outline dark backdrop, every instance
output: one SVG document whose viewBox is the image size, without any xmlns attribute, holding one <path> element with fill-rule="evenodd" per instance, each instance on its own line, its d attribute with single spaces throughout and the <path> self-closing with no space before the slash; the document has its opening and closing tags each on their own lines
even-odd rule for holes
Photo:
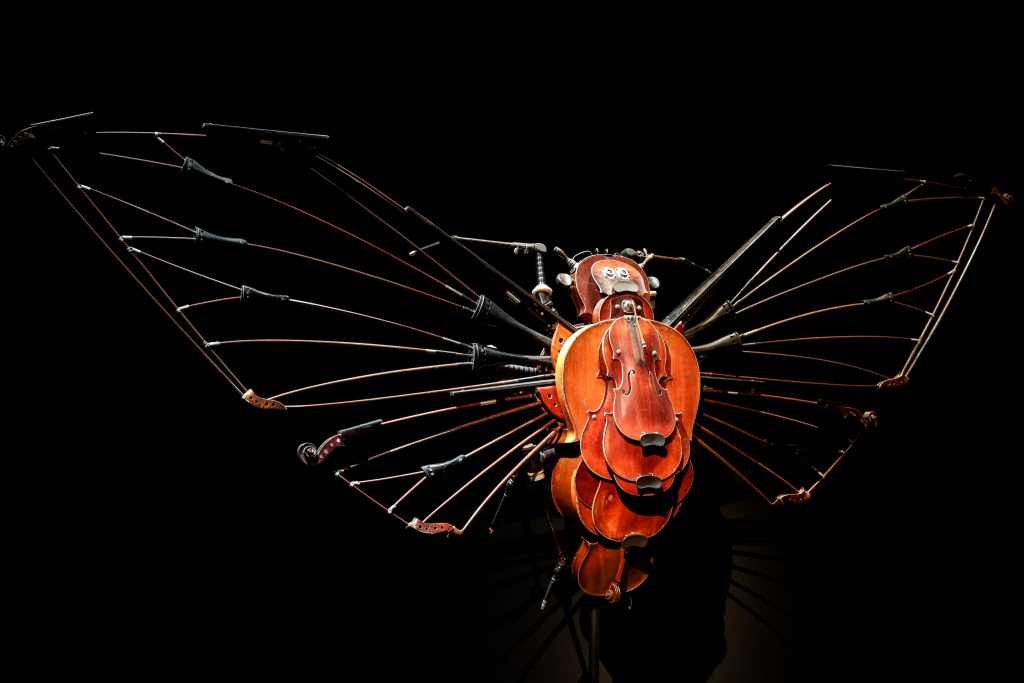
<svg viewBox="0 0 1024 683">
<path fill-rule="evenodd" d="M 843 10 L 796 29 L 790 16 L 696 13 L 676 24 L 661 16 L 470 18 L 465 30 L 428 31 L 418 18 L 323 26 L 313 15 L 166 21 L 96 34 L 81 27 L 23 30 L 24 48 L 9 55 L 2 135 L 32 122 L 91 109 L 145 129 L 192 127 L 210 121 L 332 134 L 336 158 L 454 232 L 545 242 L 572 250 L 637 244 L 715 265 L 766 220 L 812 188 L 826 162 L 906 168 L 929 174 L 969 171 L 1020 193 L 1019 108 L 1010 101 L 1004 14 L 943 14 L 909 9 L 893 18 Z M 240 403 L 88 239 L 41 185 L 15 181 L 4 201 L 9 304 L 8 546 L 10 625 L 14 646 L 45 667 L 199 671 L 328 665 L 341 675 L 357 659 L 388 680 L 402 670 L 490 679 L 495 625 L 478 593 L 488 590 L 486 562 L 465 551 L 404 546 L 404 535 L 364 517 L 370 512 L 328 477 L 302 469 L 292 455 L 296 440 Z M 956 669 L 991 681 L 1010 678 L 1010 627 L 1016 618 L 1020 592 L 1011 560 L 1019 467 L 1011 406 L 1019 377 L 1014 338 L 1007 325 L 1017 306 L 1017 212 L 1000 223 L 907 391 L 907 403 L 794 520 L 791 581 L 798 635 L 785 651 L 804 680 L 936 675 Z M 39 51 L 57 65 L 40 68 Z"/>
</svg>

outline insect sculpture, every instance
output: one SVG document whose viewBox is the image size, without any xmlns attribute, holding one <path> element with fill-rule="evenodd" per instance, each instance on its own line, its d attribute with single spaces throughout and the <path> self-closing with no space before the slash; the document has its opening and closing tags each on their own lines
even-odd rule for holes
<svg viewBox="0 0 1024 683">
<path fill-rule="evenodd" d="M 415 209 L 397 201 L 324 153 L 326 136 L 210 124 L 195 132 L 93 130 L 89 115 L 32 125 L 6 141 L 4 153 L 38 174 L 116 258 L 239 397 L 258 410 L 314 413 L 316 436 L 296 448 L 302 463 L 331 467 L 340 481 L 367 498 L 367 514 L 379 512 L 424 535 L 458 536 L 498 525 L 503 503 L 521 480 L 550 487 L 549 521 L 558 560 L 552 581 L 568 566 L 583 592 L 617 602 L 657 570 L 656 540 L 680 509 L 704 466 L 720 465 L 770 506 L 806 502 L 877 418 L 872 397 L 904 386 L 946 311 L 994 219 L 1012 199 L 997 188 L 963 178 L 934 181 L 887 170 L 832 166 L 829 178 L 786 211 L 772 218 L 680 301 L 658 302 L 659 279 L 648 271 L 696 265 L 648 246 L 572 254 L 537 242 L 512 242 L 451 235 Z M 510 277 L 496 255 L 533 259 L 536 280 L 528 287 Z M 552 254 L 564 269 L 548 284 Z M 559 524 L 571 531 L 573 547 L 565 548 Z"/>
</svg>

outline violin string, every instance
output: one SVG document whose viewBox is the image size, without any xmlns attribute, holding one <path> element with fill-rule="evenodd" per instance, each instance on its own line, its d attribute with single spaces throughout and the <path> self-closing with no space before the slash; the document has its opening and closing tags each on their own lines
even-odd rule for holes
<svg viewBox="0 0 1024 683">
<path fill-rule="evenodd" d="M 407 367 L 335 379 L 293 389 L 270 396 L 267 400 L 279 400 L 286 397 L 317 389 L 371 379 L 438 370 L 445 370 L 457 368 L 472 368 L 473 361 L 459 361 L 452 363 Z"/>
<path fill-rule="evenodd" d="M 864 335 L 830 335 L 797 337 L 763 340 L 749 341 L 745 340 L 738 346 L 745 347 L 760 346 L 772 344 L 777 344 L 803 342 L 818 342 L 848 340 L 885 340 L 892 341 L 913 342 L 918 341 L 916 337 L 901 336 L 893 335 L 879 335 L 868 334 Z"/>
<path fill-rule="evenodd" d="M 273 246 L 250 242 L 240 246 L 269 251 L 314 262 L 341 270 L 365 278 L 371 279 L 389 286 L 393 286 L 446 304 L 464 310 L 472 311 L 472 309 L 453 301 L 402 283 L 318 257 Z M 200 239 L 200 234 L 198 230 L 187 226 L 168 217 L 117 196 L 93 187 L 83 186 L 86 191 L 90 191 L 180 228 L 190 233 L 194 239 Z"/>
<path fill-rule="evenodd" d="M 300 305 L 330 311 L 403 329 L 467 348 L 472 348 L 470 344 L 464 343 L 427 330 L 391 320 L 343 308 L 292 298 L 288 298 L 285 303 Z M 144 256 L 189 274 L 215 283 L 241 293 L 241 287 L 220 280 L 134 247 L 129 247 L 129 252 L 138 255 Z M 181 309 L 176 303 L 174 309 Z"/>
<path fill-rule="evenodd" d="M 368 189 L 387 201 L 404 213 L 414 215 L 423 222 L 439 231 L 457 246 L 461 247 L 468 253 L 473 254 L 481 263 L 489 268 L 498 276 L 503 279 L 516 289 L 529 298 L 534 299 L 533 295 L 527 292 L 510 279 L 503 273 L 495 269 L 490 264 L 476 256 L 472 251 L 465 246 L 462 242 L 467 241 L 485 241 L 471 238 L 452 237 L 439 228 L 438 226 L 408 206 L 403 207 L 392 199 L 364 180 L 347 169 L 320 154 L 321 160 L 339 170 L 352 179 L 364 187 Z M 560 316 L 556 311 L 550 310 L 541 304 L 541 309 L 546 313 L 554 316 L 557 321 L 570 328 L 574 326 L 570 322 Z M 422 248 L 412 242 L 408 242 L 414 247 L 414 253 L 418 252 L 423 253 Z M 356 201 L 348 192 L 344 193 L 355 201 Z M 433 258 L 425 254 L 426 257 L 433 261 Z M 444 268 L 439 263 L 438 266 Z M 503 243 L 506 244 L 515 244 L 513 243 Z M 451 273 L 445 269 L 445 272 Z"/>
<path fill-rule="evenodd" d="M 823 281 L 832 276 L 847 272 L 857 267 L 883 262 L 888 260 L 889 256 L 883 256 L 862 262 L 856 265 L 823 275 L 817 279 L 773 295 L 744 307 L 732 310 L 737 315 L 749 311 L 756 306 L 781 296 L 794 293 L 797 290 L 803 287 L 816 284 Z M 922 283 L 897 294 L 891 294 L 891 300 L 896 303 L 901 303 L 896 301 L 897 297 L 905 296 L 934 284 L 951 278 L 953 271 L 951 270 L 938 276 L 932 280 Z M 932 260 L 940 260 L 950 262 L 954 262 L 950 259 L 940 259 L 936 258 Z M 915 309 L 930 314 L 922 308 Z M 745 334 L 755 334 L 756 330 Z M 866 301 L 861 305 L 867 305 Z M 787 319 L 798 319 L 796 317 Z"/>
<path fill-rule="evenodd" d="M 345 167 L 322 154 L 318 154 L 317 158 L 329 166 L 333 168 L 393 206 L 401 212 L 404 212 L 404 207 L 399 203 L 359 176 Z"/>
<path fill-rule="evenodd" d="M 415 294 L 420 295 L 465 311 L 472 312 L 474 309 L 442 297 L 388 278 L 379 276 L 331 261 L 310 255 L 261 244 L 249 242 L 248 246 L 258 249 L 266 250 L 303 259 L 338 269 L 391 286 L 397 287 Z"/>
<path fill-rule="evenodd" d="M 195 229 L 178 222 L 166 216 L 150 210 L 136 204 L 92 186 L 82 186 L 82 189 L 94 193 L 151 216 L 155 218 L 180 228 L 187 232 L 194 237 L 196 233 Z"/>
<path fill-rule="evenodd" d="M 94 132 L 97 135 L 129 135 L 152 136 L 196 137 L 206 138 L 208 136 L 204 133 L 175 132 L 161 131 L 139 131 L 117 130 L 99 130 Z"/>
<path fill-rule="evenodd" d="M 396 500 L 387 508 L 389 514 L 393 514 L 393 511 L 408 497 L 429 478 L 420 471 L 417 473 L 421 474 L 421 478 L 418 480 Z"/>
<path fill-rule="evenodd" d="M 489 388 L 502 388 L 510 384 L 519 383 L 520 379 L 510 379 L 476 384 L 396 394 L 366 397 L 359 399 L 355 399 L 308 404 L 289 404 L 285 407 L 289 409 L 330 407 L 380 401 L 419 397 L 435 395 L 468 389 Z"/>
<path fill-rule="evenodd" d="M 919 341 L 909 356 L 900 375 L 908 377 L 915 364 L 943 318 L 947 310 L 974 258 L 980 245 L 984 238 L 995 212 L 996 204 L 992 202 L 986 218 L 968 255 L 964 258 L 967 248 L 966 240 L 957 261 L 959 273 L 955 278 L 950 278 L 941 292 L 936 306 L 939 310 L 937 315 L 929 317 L 919 337 Z M 973 224 L 977 225 L 984 207 L 984 200 L 980 200 Z"/>
<path fill-rule="evenodd" d="M 99 151 L 98 155 L 102 157 L 134 161 L 152 165 L 170 168 L 177 170 L 181 170 L 181 164 L 172 164 L 144 158 Z"/>
<path fill-rule="evenodd" d="M 702 402 L 711 405 L 716 405 L 745 412 L 749 412 L 763 416 L 796 424 L 815 430 L 820 429 L 819 425 L 777 413 L 712 399 L 705 398 Z"/>
<path fill-rule="evenodd" d="M 528 400 L 535 397 L 528 394 L 524 395 L 507 397 L 474 402 L 427 411 L 390 419 L 382 422 L 380 426 L 387 426 L 425 417 L 435 416 L 444 413 L 480 407 L 490 406 L 502 403 L 517 401 Z"/>
<path fill-rule="evenodd" d="M 828 199 L 789 235 L 779 248 L 769 256 L 766 260 L 742 286 L 730 300 L 736 306 L 756 291 L 761 285 L 750 291 L 746 291 L 769 267 L 777 258 L 781 257 L 787 246 L 799 236 L 801 232 L 824 212 L 831 204 L 831 199 Z M 780 223 L 785 221 L 786 217 L 796 210 L 796 206 L 780 219 Z"/>
<path fill-rule="evenodd" d="M 935 242 L 951 236 L 959 232 L 973 230 L 975 226 L 974 222 L 955 228 L 922 241 L 911 247 L 911 251 L 915 257 L 919 257 L 918 251 L 924 247 L 929 245 Z"/>
<path fill-rule="evenodd" d="M 775 479 L 795 492 L 797 488 L 780 474 L 770 467 L 748 453 L 741 448 L 713 431 L 705 425 L 701 425 L 701 434 L 707 434 L 721 444 L 736 453 L 759 469 Z"/>
<path fill-rule="evenodd" d="M 768 504 L 773 506 L 777 503 L 772 500 L 757 486 L 745 475 L 736 468 L 728 459 L 724 457 L 702 439 L 699 437 L 694 438 L 700 446 L 718 460 L 737 477 L 747 485 Z"/>
<path fill-rule="evenodd" d="M 731 299 L 733 306 L 737 307 L 745 299 L 755 294 L 758 290 L 767 285 L 778 275 L 805 258 L 827 243 L 836 238 L 842 233 L 884 210 L 886 205 L 880 208 L 874 209 L 853 221 L 845 225 L 786 264 L 769 276 L 756 287 L 741 297 L 739 292 Z M 745 307 L 744 310 L 786 293 L 791 293 L 808 285 L 825 280 L 833 276 L 850 270 L 856 267 L 885 260 L 890 257 L 884 256 L 861 264 L 842 269 L 786 291 L 766 298 Z M 798 232 L 808 223 L 818 217 L 820 210 L 812 215 L 793 235 L 783 246 L 768 259 L 768 263 L 789 243 L 796 237 Z M 929 183 L 919 180 L 915 186 L 910 188 L 902 197 L 906 198 Z M 760 269 L 755 275 L 755 279 L 761 273 Z M 921 200 L 911 200 L 912 204 Z"/>
<path fill-rule="evenodd" d="M 738 315 L 751 310 L 763 304 L 794 293 L 806 287 L 812 286 L 841 275 L 850 273 L 862 268 L 889 260 L 888 256 L 883 255 L 849 266 L 831 272 L 813 279 L 800 283 L 782 291 L 769 295 L 739 308 L 734 308 L 733 313 Z"/>
<path fill-rule="evenodd" d="M 407 473 L 369 479 L 361 479 L 352 482 L 352 486 L 360 486 L 370 483 L 376 483 L 418 475 L 422 477 L 399 497 L 387 510 L 392 511 L 416 489 L 428 479 L 421 468 Z M 464 461 L 478 454 L 489 447 L 544 418 L 542 414 L 487 442 L 464 454 Z"/>
<path fill-rule="evenodd" d="M 474 299 L 407 261 L 394 253 L 375 244 L 366 239 L 319 216 L 273 196 L 234 182 L 231 186 L 250 193 L 282 206 L 307 217 L 339 232 L 428 279 L 448 291 L 454 292 L 459 296 L 469 301 L 473 301 Z"/>
<path fill-rule="evenodd" d="M 237 301 L 238 297 L 236 296 L 231 296 L 229 297 L 223 297 L 196 302 L 177 306 L 176 310 L 179 312 L 189 309 L 212 304 L 223 303 L 231 301 Z M 204 347 L 217 346 L 215 342 L 204 341 Z"/>
<path fill-rule="evenodd" d="M 424 523 L 428 521 L 468 488 L 497 466 L 504 460 L 517 451 L 521 450 L 529 441 L 553 426 L 556 420 L 550 420 L 523 438 L 499 456 L 486 467 L 465 483 L 432 511 L 423 518 Z M 554 434 L 548 434 L 541 443 L 542 445 L 552 438 Z M 494 491 L 499 491 L 508 477 L 505 477 Z M 486 498 L 477 512 L 487 503 Z M 476 513 L 469 518 L 472 522 L 472 520 Z M 536 422 L 534 418 L 530 423 Z"/>
<path fill-rule="evenodd" d="M 218 355 L 215 351 L 209 351 L 202 345 L 203 337 L 186 315 L 178 313 L 188 329 L 182 326 L 177 316 L 172 313 L 177 307 L 174 301 L 149 269 L 137 257 L 133 259 L 164 299 L 160 299 L 151 287 L 142 281 L 126 260 L 119 255 L 65 193 L 56 182 L 43 168 L 37 159 L 32 161 L 59 194 L 83 221 L 103 247 L 110 252 L 147 296 L 151 298 L 177 328 L 203 355 L 232 388 L 241 393 L 245 390 L 245 386 Z M 98 207 L 71 171 L 54 152 L 49 155 L 74 186 L 80 190 L 87 203 L 116 237 L 120 237 L 120 232 L 113 223 Z"/>
<path fill-rule="evenodd" d="M 392 516 L 403 524 L 408 526 L 410 522 L 399 515 L 393 512 L 386 506 L 371 495 L 360 486 L 354 485 L 355 482 L 348 480 L 340 473 L 335 472 L 336 476 L 342 481 L 346 483 L 351 489 L 357 491 L 367 499 L 382 509 L 390 516 Z"/>
<path fill-rule="evenodd" d="M 771 442 L 767 439 L 757 435 L 729 422 L 705 412 L 701 417 L 702 420 L 709 420 L 723 426 L 747 437 L 757 442 L 763 446 L 768 446 Z"/>
<path fill-rule="evenodd" d="M 764 351 L 744 350 L 743 353 L 750 355 L 783 358 L 788 358 L 796 360 L 803 360 L 840 366 L 863 372 L 883 379 L 887 379 L 892 375 L 879 372 L 857 365 L 823 357 L 806 355 Z"/>
<path fill-rule="evenodd" d="M 241 344 L 306 344 L 336 346 L 385 350 L 392 350 L 416 352 L 430 354 L 447 355 L 465 358 L 470 358 L 472 354 L 465 352 L 449 350 L 369 342 L 360 342 L 344 340 L 272 338 L 252 338 L 250 339 L 233 339 L 207 342 L 208 346 L 236 345 Z M 238 297 L 231 297 L 235 301 Z"/>
<path fill-rule="evenodd" d="M 803 380 L 787 378 L 758 376 L 708 372 L 701 372 L 702 379 L 716 380 L 714 379 L 745 381 L 758 383 L 775 382 L 787 384 L 793 384 L 813 386 L 824 386 L 840 388 L 877 388 L 877 384 L 865 383 L 846 383 L 826 381 L 821 381 Z"/>
<path fill-rule="evenodd" d="M 391 252 L 319 216 L 271 195 L 233 181 L 228 187 L 234 187 L 280 205 L 329 227 L 357 241 L 371 249 L 385 256 L 418 273 L 446 290 L 451 291 L 468 300 L 473 300 L 463 293 Z M 101 156 L 116 159 L 144 163 L 169 168 L 180 171 L 182 166 L 144 158 L 117 154 L 106 152 L 97 152 Z"/>
<path fill-rule="evenodd" d="M 430 254 L 422 250 L 418 245 L 392 224 L 360 201 L 353 195 L 319 171 L 315 169 L 310 169 L 317 175 L 330 185 L 345 195 L 349 200 L 402 239 L 418 253 L 426 258 L 470 294 L 466 299 L 472 301 L 480 295 L 476 291 L 439 262 Z"/>
<path fill-rule="evenodd" d="M 222 286 L 240 293 L 243 289 L 239 286 L 231 284 L 194 270 L 135 247 L 128 247 L 129 253 L 138 256 L 143 256 L 188 274 Z M 174 305 L 178 310 L 182 307 Z"/>
<path fill-rule="evenodd" d="M 555 437 L 555 432 L 552 432 L 547 435 L 537 444 L 515 465 L 508 472 L 483 500 L 470 516 L 462 527 L 462 531 L 465 532 L 487 504 L 496 496 L 500 493 L 506 482 L 512 475 L 528 464 L 531 459 L 535 457 L 539 450 L 552 441 Z M 551 420 L 540 430 L 549 429 L 554 425 L 555 421 Z M 500 458 L 487 468 L 495 467 L 501 459 Z M 487 471 L 486 468 L 482 474 Z"/>
<path fill-rule="evenodd" d="M 751 295 L 791 268 L 799 263 L 836 238 L 885 210 L 885 204 L 866 213 L 841 227 L 801 253 L 763 280 L 759 284 L 742 296 L 733 300 L 734 305 L 738 304 Z M 909 189 L 901 197 L 908 197 L 924 186 L 925 182 L 919 182 L 916 186 Z M 807 222 L 818 216 L 817 211 Z"/>
<path fill-rule="evenodd" d="M 508 409 L 467 422 L 418 439 L 413 440 L 375 454 L 341 469 L 340 471 L 348 471 L 413 447 L 422 445 L 441 437 L 447 436 L 484 423 L 539 406 L 540 402 L 536 401 L 532 403 Z M 543 413 L 539 416 L 535 417 L 503 436 L 513 433 L 524 426 L 543 418 Z"/>
<path fill-rule="evenodd" d="M 163 145 L 170 151 L 178 158 L 179 162 L 184 163 L 187 159 L 182 155 L 172 146 L 158 134 L 154 135 L 156 140 Z"/>
</svg>

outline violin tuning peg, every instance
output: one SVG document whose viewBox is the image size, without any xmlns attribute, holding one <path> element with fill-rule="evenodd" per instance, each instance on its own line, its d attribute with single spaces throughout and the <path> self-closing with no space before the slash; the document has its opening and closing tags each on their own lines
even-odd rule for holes
<svg viewBox="0 0 1024 683">
<path fill-rule="evenodd" d="M 575 269 L 579 263 L 574 258 L 570 257 L 559 247 L 553 247 L 553 253 L 564 260 L 571 269 Z"/>
<path fill-rule="evenodd" d="M 556 277 L 556 281 L 561 285 L 565 287 L 570 287 L 572 284 L 572 280 L 571 276 L 567 273 L 559 273 Z"/>
<path fill-rule="evenodd" d="M 657 290 L 660 285 L 660 281 L 657 277 L 649 276 L 648 279 L 649 286 L 651 290 Z"/>
</svg>

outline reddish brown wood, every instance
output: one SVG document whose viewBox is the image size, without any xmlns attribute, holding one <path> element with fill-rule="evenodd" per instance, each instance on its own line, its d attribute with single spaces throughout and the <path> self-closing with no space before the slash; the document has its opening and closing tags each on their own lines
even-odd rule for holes
<svg viewBox="0 0 1024 683">
<path fill-rule="evenodd" d="M 630 260 L 599 255 L 584 259 L 576 270 L 572 294 L 582 319 L 596 321 L 577 330 L 566 339 L 552 343 L 557 393 L 567 425 L 562 441 L 580 444 L 580 457 L 559 460 L 552 475 L 552 494 L 556 507 L 566 519 L 581 525 L 584 537 L 573 561 L 573 571 L 584 592 L 614 601 L 646 579 L 650 564 L 646 556 L 642 567 L 626 550 L 644 546 L 674 518 L 693 483 L 693 466 L 689 461 L 690 441 L 700 396 L 700 377 L 696 358 L 681 330 L 653 321 L 647 278 Z"/>
<path fill-rule="evenodd" d="M 676 412 L 665 386 L 667 379 L 668 349 L 657 329 L 649 320 L 631 316 L 614 320 L 602 341 L 601 348 L 602 370 L 611 381 L 614 398 L 612 413 L 616 427 L 624 438 L 639 442 L 645 434 L 657 434 L 667 441 L 675 430 Z"/>
<path fill-rule="evenodd" d="M 634 484 L 641 475 L 651 475 L 664 481 L 675 475 L 687 462 L 690 450 L 688 441 L 680 435 L 678 429 L 674 430 L 671 438 L 662 449 L 649 448 L 646 454 L 640 444 L 624 438 L 616 428 L 613 420 L 605 420 L 602 444 L 602 451 L 609 471 L 613 478 L 622 479 Z M 668 486 L 663 486 L 662 490 L 667 490 Z"/>
<path fill-rule="evenodd" d="M 621 547 L 609 547 L 599 543 L 583 539 L 574 557 L 572 570 L 582 590 L 587 594 L 604 597 L 611 602 L 617 602 L 621 597 L 622 593 L 630 591 L 641 585 L 648 576 L 647 569 L 626 557 L 625 550 Z"/>
<path fill-rule="evenodd" d="M 556 385 L 552 384 L 553 385 L 536 388 L 536 392 L 543 406 L 547 412 L 557 419 L 564 421 L 565 415 L 558 397 Z"/>
<path fill-rule="evenodd" d="M 639 497 L 626 495 L 612 483 L 603 481 L 599 483 L 593 511 L 595 527 L 598 534 L 609 541 L 621 544 L 627 536 L 640 536 L 646 539 L 650 539 L 663 529 L 672 516 L 675 500 L 673 495 L 663 493 L 658 495 Z"/>
<path fill-rule="evenodd" d="M 588 418 L 588 411 L 596 410 L 603 402 L 606 385 L 605 381 L 599 374 L 597 360 L 601 340 L 607 327 L 611 321 L 585 326 L 570 336 L 562 347 L 555 365 L 556 386 L 570 432 L 566 442 L 578 442 Z"/>
</svg>

